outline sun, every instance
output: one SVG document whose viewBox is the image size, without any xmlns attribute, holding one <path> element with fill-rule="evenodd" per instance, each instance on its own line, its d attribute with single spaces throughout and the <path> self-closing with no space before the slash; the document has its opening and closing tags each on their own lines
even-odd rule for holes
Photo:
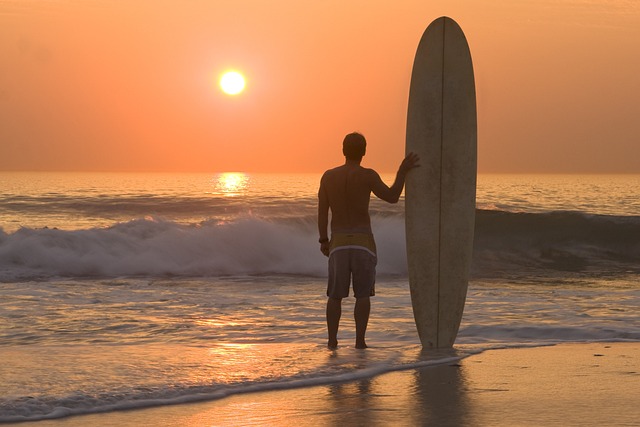
<svg viewBox="0 0 640 427">
<path fill-rule="evenodd" d="M 240 73 L 236 71 L 229 71 L 224 73 L 220 79 L 219 83 L 221 88 L 224 93 L 231 95 L 236 95 L 240 93 L 244 90 L 245 86 L 245 81 L 244 76 Z"/>
</svg>

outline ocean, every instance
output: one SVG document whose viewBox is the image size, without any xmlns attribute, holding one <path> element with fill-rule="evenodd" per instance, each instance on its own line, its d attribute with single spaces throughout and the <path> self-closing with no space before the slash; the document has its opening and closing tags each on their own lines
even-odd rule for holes
<svg viewBox="0 0 640 427">
<path fill-rule="evenodd" d="M 367 337 L 369 350 L 354 349 L 353 297 L 344 301 L 338 351 L 327 350 L 325 318 L 326 262 L 317 245 L 316 196 L 320 174 L 128 174 L 0 173 L 0 422 L 35 420 L 216 399 L 240 393 L 338 383 L 394 371 L 450 362 L 490 349 L 581 342 L 640 341 L 640 175 L 479 175 L 478 182 L 476 228 L 472 274 L 462 325 L 454 350 L 422 352 L 413 321 L 407 278 L 403 200 L 394 206 L 372 199 L 371 213 L 379 254 L 378 275 Z M 382 176 L 390 185 L 394 176 Z"/>
</svg>

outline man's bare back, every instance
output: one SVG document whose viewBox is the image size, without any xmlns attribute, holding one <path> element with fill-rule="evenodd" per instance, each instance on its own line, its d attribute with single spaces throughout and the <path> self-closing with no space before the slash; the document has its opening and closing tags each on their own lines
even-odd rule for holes
<svg viewBox="0 0 640 427">
<path fill-rule="evenodd" d="M 372 192 L 381 199 L 390 203 L 396 203 L 400 196 L 404 183 L 404 178 L 408 170 L 415 166 L 418 158 L 411 154 L 403 162 L 393 185 L 389 187 L 384 183 L 376 171 L 361 166 L 359 161 L 347 161 L 342 165 L 325 172 L 321 180 L 319 195 L 318 223 L 321 240 L 328 240 L 327 230 L 329 219 L 329 209 L 331 212 L 331 233 L 371 233 L 371 227 L 369 211 L 370 196 Z"/>
<path fill-rule="evenodd" d="M 371 233 L 370 219 L 368 210 L 370 198 L 370 194 L 373 190 L 373 185 L 379 178 L 375 171 L 353 164 L 345 164 L 326 172 L 322 178 L 320 190 L 321 196 L 331 208 L 331 233 Z"/>
</svg>

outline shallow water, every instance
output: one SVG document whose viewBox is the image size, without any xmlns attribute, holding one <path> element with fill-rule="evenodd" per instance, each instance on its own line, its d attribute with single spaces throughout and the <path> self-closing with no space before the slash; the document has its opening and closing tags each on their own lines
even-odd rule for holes
<svg viewBox="0 0 640 427">
<path fill-rule="evenodd" d="M 0 337 L 0 375 L 4 380 L 0 386 L 0 420 L 35 419 L 218 398 L 247 391 L 279 389 L 337 382 L 446 361 L 489 348 L 542 345 L 561 342 L 640 341 L 640 321 L 635 311 L 640 303 L 640 290 L 633 283 L 620 280 L 603 283 L 579 280 L 555 284 L 487 282 L 472 283 L 455 354 L 422 354 L 413 322 L 406 280 L 401 278 L 382 278 L 379 282 L 368 332 L 369 349 L 363 352 L 353 348 L 354 326 L 350 315 L 354 301 L 345 299 L 340 335 L 341 347 L 336 353 L 325 349 L 323 280 L 288 276 L 145 281 L 138 280 L 37 282 L 2 284 L 0 316 L 7 321 Z"/>
</svg>

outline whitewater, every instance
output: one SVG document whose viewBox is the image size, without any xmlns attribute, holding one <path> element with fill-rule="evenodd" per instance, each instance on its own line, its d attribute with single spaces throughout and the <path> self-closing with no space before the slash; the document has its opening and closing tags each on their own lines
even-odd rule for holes
<svg viewBox="0 0 640 427">
<path fill-rule="evenodd" d="M 354 323 L 346 315 L 340 329 L 341 347 L 337 355 L 327 351 L 324 317 L 326 262 L 317 245 L 316 196 L 319 174 L 92 174 L 0 173 L 0 422 L 23 421 L 221 398 L 238 393 L 326 384 L 451 361 L 491 348 L 549 345 L 563 342 L 640 341 L 640 323 L 637 313 L 640 302 L 640 176 L 479 175 L 473 274 L 456 349 L 450 352 L 422 353 L 413 322 L 407 280 L 403 201 L 393 206 L 372 199 L 372 222 L 379 252 L 378 277 L 368 333 L 370 348 L 364 352 L 353 349 Z M 344 302 L 344 313 L 352 311 L 353 299 Z M 394 176 L 384 175 L 389 185 Z"/>
</svg>

